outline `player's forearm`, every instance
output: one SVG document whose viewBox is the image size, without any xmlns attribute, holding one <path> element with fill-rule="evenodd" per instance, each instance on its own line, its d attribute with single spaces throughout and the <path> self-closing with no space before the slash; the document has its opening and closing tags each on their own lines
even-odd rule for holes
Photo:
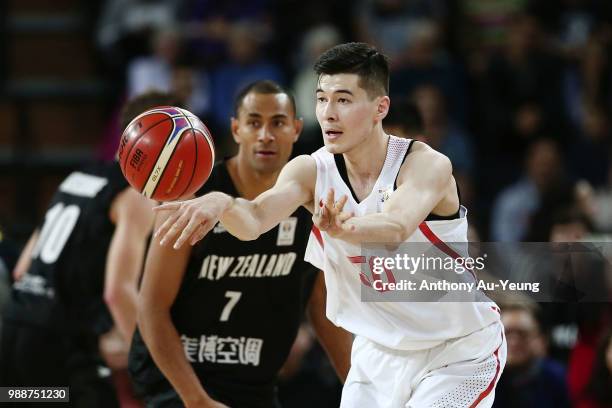
<svg viewBox="0 0 612 408">
<path fill-rule="evenodd" d="M 338 238 L 357 245 L 368 242 L 379 242 L 398 243 L 406 240 L 418 226 L 418 221 L 414 220 L 410 220 L 405 217 L 401 221 L 399 216 L 387 213 L 376 213 L 352 218 L 347 221 L 347 224 L 354 227 L 352 231 L 346 233 Z"/>
<path fill-rule="evenodd" d="M 169 311 L 156 310 L 156 311 L 139 312 L 139 327 L 144 340 L 156 364 L 175 389 L 186 406 L 195 406 L 210 399 L 200 383 L 193 369 L 184 354 L 182 344 L 178 333 L 171 320 Z"/>
<path fill-rule="evenodd" d="M 137 299 L 137 290 L 135 285 L 129 284 L 124 284 L 110 292 L 105 292 L 104 299 L 110 311 L 116 326 L 126 342 L 131 343 L 131 339 L 136 325 L 136 319 L 137 309 L 136 305 Z"/>
<path fill-rule="evenodd" d="M 136 325 L 137 309 L 138 281 L 142 268 L 145 253 L 146 237 L 141 231 L 134 232 L 130 231 L 126 223 L 121 223 L 117 227 L 108 252 L 105 276 L 104 300 L 112 315 L 115 323 L 120 332 L 128 343 L 130 342 Z"/>
<path fill-rule="evenodd" d="M 28 270 L 31 262 L 32 254 L 35 245 L 38 239 L 39 235 L 39 231 L 37 228 L 32 234 L 21 253 L 13 271 L 13 278 L 15 281 L 20 279 Z"/>
<path fill-rule="evenodd" d="M 326 352 L 328 357 L 333 365 L 340 380 L 344 383 L 350 367 L 350 361 L 352 342 L 353 338 L 351 334 L 343 329 L 334 325 L 326 316 L 326 300 L 327 294 L 324 281 L 323 273 L 319 272 L 310 297 L 307 311 L 307 315 L 321 345 Z"/>
<path fill-rule="evenodd" d="M 233 198 L 231 203 L 227 206 L 220 219 L 225 229 L 231 234 L 237 238 L 244 241 L 256 240 L 262 233 L 262 226 L 257 214 L 257 205 L 251 201 L 240 198 Z"/>
<path fill-rule="evenodd" d="M 350 368 L 351 354 L 351 350 L 353 339 L 352 334 L 341 328 L 334 325 L 326 318 L 323 316 L 315 320 L 310 320 L 317 335 L 318 340 L 325 351 L 342 383 L 344 383 L 348 374 Z"/>
</svg>

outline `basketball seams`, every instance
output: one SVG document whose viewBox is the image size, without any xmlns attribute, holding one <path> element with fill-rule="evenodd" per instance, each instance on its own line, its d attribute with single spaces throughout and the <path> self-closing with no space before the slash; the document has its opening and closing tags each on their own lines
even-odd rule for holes
<svg viewBox="0 0 612 408">
<path fill-rule="evenodd" d="M 192 170 L 191 175 L 187 184 L 185 188 L 178 197 L 182 197 L 189 188 L 191 186 L 191 182 L 192 182 L 196 171 L 198 163 L 198 143 L 196 138 L 197 136 L 196 130 L 193 126 L 193 124 L 185 114 L 186 121 L 190 124 L 192 133 L 192 138 L 194 143 L 195 149 L 194 148 L 195 154 L 195 161 L 193 167 L 192 165 Z"/>
<path fill-rule="evenodd" d="M 177 148 L 183 137 L 185 131 L 190 130 L 190 128 L 184 128 L 175 136 L 177 140 L 170 145 L 172 149 L 167 158 L 159 176 L 152 189 L 151 193 L 148 196 L 145 191 L 145 195 L 148 197 L 152 197 L 155 193 L 166 171 L 168 165 L 171 161 Z M 163 145 L 165 146 L 161 149 L 157 159 L 145 184 L 145 190 L 147 185 L 151 182 L 151 177 L 154 171 L 157 166 L 163 153 L 168 151 L 168 145 Z M 167 136 L 166 141 L 172 136 L 176 127 L 176 123 L 173 119 L 173 131 Z"/>
<path fill-rule="evenodd" d="M 203 127 L 201 131 L 202 134 L 205 138 L 208 143 L 210 150 L 212 153 L 212 163 L 216 162 L 215 161 L 215 147 L 214 142 L 212 139 L 212 135 L 210 135 L 210 132 L 208 128 L 200 121 Z M 181 108 L 178 108 L 184 115 L 187 120 L 191 125 L 193 130 L 195 130 L 195 128 L 192 123 L 189 119 L 190 117 L 195 118 L 199 120 L 199 119 L 189 112 Z M 189 113 L 193 116 L 188 116 L 187 113 Z"/>
<path fill-rule="evenodd" d="M 162 114 L 162 119 L 156 121 L 144 129 L 134 129 L 132 134 L 137 133 L 130 142 L 130 146 L 125 150 L 126 157 L 121 160 L 121 167 L 127 169 L 133 154 L 139 155 L 141 150 L 149 154 L 148 164 L 145 169 L 151 165 L 150 170 L 133 173 L 130 177 L 130 184 L 138 186 L 137 190 L 146 197 L 150 198 L 159 195 L 158 200 L 175 200 L 191 192 L 194 181 L 203 178 L 203 182 L 209 177 L 210 170 L 203 172 L 198 170 L 198 166 L 214 163 L 215 152 L 213 142 L 206 126 L 195 116 L 189 112 L 172 106 L 172 110 L 164 109 L 151 109 L 135 118 L 127 127 L 136 127 L 137 123 L 148 115 Z M 173 178 L 165 179 L 167 167 L 174 168 L 177 160 L 186 162 L 181 166 L 181 174 L 175 174 Z M 185 133 L 190 130 L 193 141 L 193 147 L 189 145 L 190 141 L 184 140 L 190 136 Z M 146 141 L 153 137 L 157 140 L 153 146 L 148 146 Z M 188 165 L 192 165 L 191 172 L 187 173 Z M 200 152 L 204 155 L 201 161 L 199 156 Z M 203 145 L 199 146 L 201 136 Z M 171 124 L 164 121 L 171 119 Z M 160 124 L 162 128 L 156 129 Z M 175 194 L 180 190 L 180 195 Z M 204 152 L 207 147 L 208 151 Z"/>
<path fill-rule="evenodd" d="M 156 192 L 162 179 L 165 174 L 168 165 L 171 161 L 179 144 L 183 138 L 183 134 L 188 130 L 192 130 L 193 134 L 193 128 L 191 122 L 188 120 L 186 115 L 179 108 L 179 112 L 183 114 L 183 116 L 186 120 L 190 127 L 181 130 L 179 134 L 176 137 L 177 139 L 171 152 L 164 166 L 150 195 L 151 198 Z M 176 122 L 172 116 L 173 124 L 173 130 L 166 139 L 166 143 L 173 133 L 176 128 Z M 159 156 L 152 170 L 152 173 L 155 168 L 159 160 Z M 160 151 L 160 156 L 166 148 L 165 144 L 164 147 Z M 151 175 L 150 173 L 147 181 L 147 185 L 150 179 Z"/>
<path fill-rule="evenodd" d="M 189 180 L 184 189 L 178 197 L 183 197 L 183 196 L 187 190 L 191 187 L 191 184 L 195 175 L 198 163 L 198 143 L 196 138 L 197 136 L 196 130 L 192 128 L 192 139 L 194 143 L 195 149 L 194 148 L 195 158 L 194 164 L 192 167 L 192 171 Z"/>
<path fill-rule="evenodd" d="M 147 185 L 150 179 L 151 175 L 155 169 L 160 157 L 162 154 L 169 138 L 171 137 L 174 132 L 176 128 L 176 123 L 174 119 L 171 115 L 168 114 L 170 119 L 172 122 L 172 130 L 169 132 L 164 141 L 163 147 L 159 150 L 159 152 L 156 157 L 153 165 L 150 172 L 149 173 L 141 191 L 141 193 L 144 193 L 145 188 Z M 149 197 L 145 194 L 148 198 L 149 198 L 153 196 L 154 190 Z M 160 178 L 161 180 L 161 175 Z"/>
</svg>

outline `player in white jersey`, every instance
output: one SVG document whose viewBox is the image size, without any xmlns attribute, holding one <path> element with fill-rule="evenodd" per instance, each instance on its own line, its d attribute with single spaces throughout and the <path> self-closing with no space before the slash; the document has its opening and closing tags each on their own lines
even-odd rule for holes
<svg viewBox="0 0 612 408">
<path fill-rule="evenodd" d="M 321 55 L 314 68 L 318 75 L 316 114 L 322 129 L 325 147 L 311 155 L 299 156 L 285 165 L 274 187 L 250 201 L 214 192 L 190 201 L 164 204 L 157 210 L 173 212 L 156 233 L 164 246 L 173 241 L 176 248 L 199 240 L 220 220 L 230 233 L 243 240 L 251 240 L 274 227 L 301 205 L 309 209 L 318 228 L 309 245 L 323 245 L 324 255 L 307 252 L 306 259 L 324 270 L 327 287 L 327 315 L 330 320 L 355 334 L 350 371 L 342 395 L 342 407 L 491 407 L 494 396 L 494 389 L 505 364 L 506 345 L 497 307 L 491 302 L 362 302 L 362 285 L 373 286 L 373 281 L 359 270 L 363 243 L 430 243 L 432 248 L 452 258 L 461 256 L 448 242 L 467 242 L 467 211 L 461 205 L 449 158 L 422 143 L 399 139 L 385 133 L 381 124 L 390 106 L 388 91 L 389 70 L 386 57 L 365 43 L 349 43 L 336 46 Z"/>
</svg>

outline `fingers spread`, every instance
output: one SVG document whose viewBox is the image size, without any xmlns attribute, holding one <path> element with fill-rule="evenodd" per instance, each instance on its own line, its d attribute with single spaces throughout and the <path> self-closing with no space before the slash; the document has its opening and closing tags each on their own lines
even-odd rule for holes
<svg viewBox="0 0 612 408">
<path fill-rule="evenodd" d="M 345 193 L 345 195 L 343 195 L 335 206 L 338 212 L 341 212 L 348 199 L 348 197 Z"/>
<path fill-rule="evenodd" d="M 164 245 L 173 238 L 177 236 L 189 221 L 190 217 L 188 213 L 184 212 L 174 223 L 165 235 L 160 245 Z"/>
<path fill-rule="evenodd" d="M 155 238 L 162 237 L 159 244 L 164 245 L 167 237 L 166 237 L 171 227 L 180 216 L 180 212 L 177 211 L 167 218 L 157 230 L 154 235 Z"/>
<path fill-rule="evenodd" d="M 355 216 L 354 212 L 342 212 L 342 213 L 338 215 L 337 219 L 342 223 Z"/>
<path fill-rule="evenodd" d="M 334 195 L 335 193 L 333 188 L 330 188 L 328 191 L 326 201 L 326 206 L 332 205 L 333 207 L 334 199 Z"/>
<path fill-rule="evenodd" d="M 174 249 L 178 249 L 190 238 L 191 238 L 193 233 L 208 220 L 204 217 L 201 217 L 195 212 L 189 220 L 187 224 L 183 229 L 179 237 L 176 241 L 174 245 Z"/>
<path fill-rule="evenodd" d="M 195 231 L 192 235 L 192 237 L 190 241 L 190 245 L 194 245 L 202 239 L 203 239 L 210 229 L 207 225 L 201 224 Z"/>
</svg>

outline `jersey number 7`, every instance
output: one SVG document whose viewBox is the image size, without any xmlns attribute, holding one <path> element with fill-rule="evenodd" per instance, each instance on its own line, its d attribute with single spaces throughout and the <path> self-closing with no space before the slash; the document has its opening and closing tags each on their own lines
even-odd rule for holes
<svg viewBox="0 0 612 408">
<path fill-rule="evenodd" d="M 229 299 L 228 303 L 224 307 L 220 317 L 220 321 L 228 321 L 231 313 L 233 309 L 236 305 L 241 297 L 242 293 L 235 291 L 226 291 L 225 297 Z"/>
</svg>

